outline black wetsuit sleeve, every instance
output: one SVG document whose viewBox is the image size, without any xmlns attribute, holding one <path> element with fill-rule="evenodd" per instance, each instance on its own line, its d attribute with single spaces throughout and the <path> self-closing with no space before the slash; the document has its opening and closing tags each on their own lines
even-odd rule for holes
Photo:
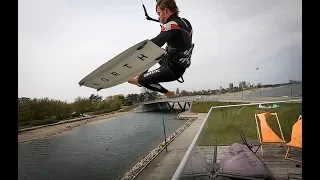
<svg viewBox="0 0 320 180">
<path fill-rule="evenodd" d="M 152 39 L 150 40 L 158 46 L 161 47 L 171 38 L 172 34 L 172 32 L 170 31 L 161 31 L 160 34 Z"/>
</svg>

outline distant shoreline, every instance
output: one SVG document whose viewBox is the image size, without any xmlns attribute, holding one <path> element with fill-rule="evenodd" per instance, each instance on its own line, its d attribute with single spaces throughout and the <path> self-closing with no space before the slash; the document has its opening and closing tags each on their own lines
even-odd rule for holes
<svg viewBox="0 0 320 180">
<path fill-rule="evenodd" d="M 280 87 L 263 87 L 265 88 L 252 89 L 248 89 L 238 92 L 228 92 L 224 94 L 229 94 L 227 95 L 232 94 L 243 94 L 241 93 L 247 94 L 257 92 L 261 90 L 262 91 L 269 89 L 273 89 L 278 88 Z"/>
<path fill-rule="evenodd" d="M 99 120 L 103 120 L 115 117 L 119 117 L 125 115 L 134 113 L 136 112 L 116 112 L 118 113 L 109 114 L 97 117 L 81 120 L 72 122 L 68 122 L 61 124 L 54 125 L 43 127 L 36 129 L 26 131 L 18 133 L 18 143 L 23 143 L 31 141 L 38 139 L 48 138 L 54 136 L 71 131 L 74 128 L 85 124 L 91 122 Z M 235 95 L 243 93 L 246 94 L 259 91 L 265 91 L 263 90 L 278 88 L 276 87 L 264 87 L 266 88 L 252 89 L 248 89 L 240 92 L 236 92 L 224 93 L 229 95 L 231 94 L 235 94 Z"/>
<path fill-rule="evenodd" d="M 110 119 L 111 118 L 118 117 L 134 113 L 135 112 L 117 112 L 119 113 L 115 113 L 101 116 L 89 119 L 82 120 L 78 121 L 70 122 L 65 123 L 51 126 L 44 127 L 37 129 L 21 132 L 18 135 L 18 143 L 24 143 L 29 142 L 34 140 L 48 138 L 54 136 L 59 135 L 63 133 L 69 132 L 74 128 L 94 121 Z"/>
</svg>

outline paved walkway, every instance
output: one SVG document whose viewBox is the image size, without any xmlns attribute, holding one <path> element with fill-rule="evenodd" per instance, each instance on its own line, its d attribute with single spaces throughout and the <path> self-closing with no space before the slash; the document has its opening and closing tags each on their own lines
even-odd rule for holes
<svg viewBox="0 0 320 180">
<path fill-rule="evenodd" d="M 164 150 L 137 176 L 135 180 L 170 180 L 179 165 L 191 143 L 199 129 L 201 125 L 207 114 L 208 113 L 201 113 L 197 114 L 189 114 L 183 116 L 194 117 L 198 117 L 198 119 L 196 120 L 185 130 L 172 142 L 168 146 L 168 153 Z"/>
</svg>

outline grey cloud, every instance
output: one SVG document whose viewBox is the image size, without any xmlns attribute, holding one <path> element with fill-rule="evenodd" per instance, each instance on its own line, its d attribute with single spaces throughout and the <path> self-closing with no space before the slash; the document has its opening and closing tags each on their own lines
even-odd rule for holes
<svg viewBox="0 0 320 180">
<path fill-rule="evenodd" d="M 140 1 L 131 1 L 119 0 L 114 2 L 99 0 L 49 0 L 45 1 L 37 0 L 19 1 L 19 70 L 19 96 L 38 97 L 49 97 L 71 101 L 77 96 L 88 96 L 93 93 L 105 96 L 122 93 L 139 93 L 141 89 L 126 83 L 98 92 L 88 88 L 78 86 L 79 80 L 105 62 L 139 41 L 156 36 L 160 30 L 159 24 L 145 20 L 144 14 Z M 221 85 L 227 87 L 229 82 L 237 83 L 243 80 L 251 82 L 274 83 L 285 82 L 289 79 L 302 78 L 301 68 L 302 60 L 301 52 L 302 36 L 302 9 L 301 0 L 225 0 L 213 1 L 205 0 L 203 1 L 177 1 L 182 16 L 190 20 L 194 29 L 194 41 L 196 45 L 192 59 L 192 65 L 186 72 L 183 84 L 177 82 L 163 83 L 164 87 L 174 90 L 178 87 L 187 90 L 214 89 Z M 156 14 L 154 10 L 155 2 L 144 0 L 149 15 L 156 18 Z M 256 72 L 255 68 L 259 66 L 260 70 Z"/>
</svg>

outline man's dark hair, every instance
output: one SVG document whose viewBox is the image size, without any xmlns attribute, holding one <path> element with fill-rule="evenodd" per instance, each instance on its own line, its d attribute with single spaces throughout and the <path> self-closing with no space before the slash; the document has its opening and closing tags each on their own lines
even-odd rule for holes
<svg viewBox="0 0 320 180">
<path fill-rule="evenodd" d="M 176 4 L 175 0 L 157 0 L 156 9 L 158 6 L 161 10 L 165 10 L 163 9 L 168 8 L 171 12 L 177 14 L 178 16 L 179 12 L 179 9 Z"/>
</svg>

